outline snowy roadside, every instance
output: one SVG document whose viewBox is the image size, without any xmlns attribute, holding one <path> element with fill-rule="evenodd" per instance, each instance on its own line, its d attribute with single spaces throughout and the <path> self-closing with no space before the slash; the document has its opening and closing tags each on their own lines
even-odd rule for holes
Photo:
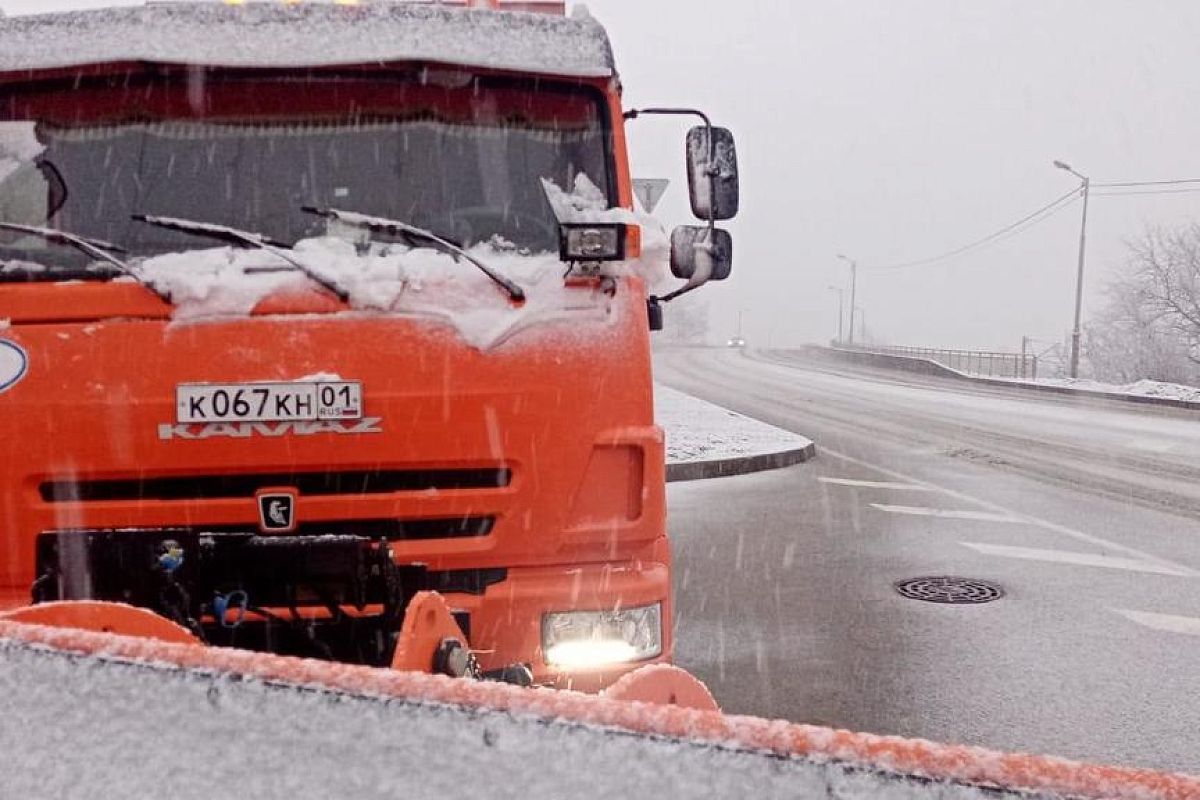
<svg viewBox="0 0 1200 800">
<path fill-rule="evenodd" d="M 1032 380 L 984 375 L 958 370 L 928 357 L 875 352 L 867 350 L 852 350 L 835 347 L 805 346 L 808 350 L 835 355 L 843 359 L 882 367 L 950 376 L 984 384 L 1009 386 L 1028 389 L 1196 410 L 1200 410 L 1200 387 L 1144 379 L 1125 385 L 1105 383 L 1089 379 L 1043 378 Z"/>
<path fill-rule="evenodd" d="M 809 439 L 745 416 L 660 384 L 655 384 L 655 412 L 657 421 L 665 430 L 669 481 L 730 475 L 786 466 L 806 460 L 814 455 L 815 447 Z"/>
<path fill-rule="evenodd" d="M 1200 404 L 1200 388 L 1178 384 L 1143 379 L 1134 383 L 1123 385 L 1110 384 L 1088 379 L 1052 378 L 1044 378 L 1031 381 L 1002 378 L 993 379 L 1018 384 L 1029 384 L 1074 389 L 1107 394 L 1167 399 Z M 981 377 L 969 373 L 970 377 Z"/>
</svg>

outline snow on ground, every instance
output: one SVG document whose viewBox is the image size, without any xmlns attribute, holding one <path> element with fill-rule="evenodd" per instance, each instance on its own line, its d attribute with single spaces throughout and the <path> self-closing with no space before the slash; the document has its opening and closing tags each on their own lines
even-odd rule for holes
<svg viewBox="0 0 1200 800">
<path fill-rule="evenodd" d="M 807 438 L 742 415 L 657 383 L 654 388 L 656 420 L 665 429 L 668 463 L 674 463 L 718 460 L 801 449 L 811 444 Z"/>
<path fill-rule="evenodd" d="M 950 371 L 969 377 L 1009 383 L 1017 385 L 1032 385 L 1051 386 L 1084 391 L 1158 398 L 1200 403 L 1200 387 L 1144 379 L 1128 384 L 1114 384 L 1088 379 L 1058 378 L 1037 378 L 1032 380 L 997 376 L 955 368 L 934 358 L 896 354 L 885 351 L 874 351 L 869 348 L 853 348 L 859 352 L 876 352 L 881 355 L 897 358 L 931 361 Z"/>
<path fill-rule="evenodd" d="M 1051 378 L 1043 378 L 1032 381 L 998 378 L 1000 380 L 1021 384 L 1033 383 L 1039 385 L 1052 386 L 1113 394 L 1152 397 L 1200 403 L 1200 387 L 1196 387 L 1144 379 L 1130 384 L 1120 385 L 1101 382 L 1089 379 Z"/>
<path fill-rule="evenodd" d="M 1145 379 L 1126 385 L 1117 385 L 1082 379 L 1041 379 L 1038 383 L 1104 392 L 1173 399 L 1192 402 L 1200 402 L 1200 387 L 1194 387 Z"/>
</svg>

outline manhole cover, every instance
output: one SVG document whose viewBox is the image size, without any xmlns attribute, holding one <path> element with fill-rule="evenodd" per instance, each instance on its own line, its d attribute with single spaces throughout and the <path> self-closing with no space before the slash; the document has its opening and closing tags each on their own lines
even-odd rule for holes
<svg viewBox="0 0 1200 800">
<path fill-rule="evenodd" d="M 991 602 L 1005 596 L 1001 586 L 981 580 L 949 576 L 927 576 L 898 581 L 894 585 L 898 593 L 906 598 L 930 602 L 952 604 L 975 604 Z"/>
</svg>

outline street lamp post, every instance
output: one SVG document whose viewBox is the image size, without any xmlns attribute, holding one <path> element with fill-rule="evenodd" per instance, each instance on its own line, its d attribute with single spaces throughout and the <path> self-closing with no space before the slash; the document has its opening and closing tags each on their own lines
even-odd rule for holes
<svg viewBox="0 0 1200 800">
<path fill-rule="evenodd" d="M 839 299 L 838 304 L 838 320 L 837 337 L 836 341 L 840 344 L 843 340 L 843 320 L 844 298 L 844 291 L 841 287 L 827 286 L 829 290 L 837 293 Z"/>
<path fill-rule="evenodd" d="M 1081 174 L 1062 161 L 1056 160 L 1052 162 L 1055 167 L 1069 172 L 1081 180 L 1081 188 L 1083 200 L 1082 217 L 1079 242 L 1077 275 L 1070 361 L 1070 374 L 1071 378 L 1077 378 L 1080 353 L 1082 295 L 1085 259 L 1086 231 L 1087 214 L 1090 184 L 1090 178 Z"/>
<path fill-rule="evenodd" d="M 842 254 L 836 256 L 850 265 L 851 277 L 851 292 L 850 309 L 849 332 L 848 343 L 852 345 L 854 341 L 855 317 L 856 287 L 856 279 L 857 265 L 855 261 Z"/>
</svg>

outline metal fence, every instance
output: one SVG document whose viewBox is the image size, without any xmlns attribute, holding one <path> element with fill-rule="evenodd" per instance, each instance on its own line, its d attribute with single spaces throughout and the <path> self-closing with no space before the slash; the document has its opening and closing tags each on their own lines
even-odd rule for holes
<svg viewBox="0 0 1200 800">
<path fill-rule="evenodd" d="M 898 346 L 866 345 L 847 345 L 843 343 L 840 347 L 866 352 L 924 358 L 965 373 L 983 376 L 1035 380 L 1038 374 L 1038 356 L 1031 353 L 1011 353 Z"/>
</svg>

